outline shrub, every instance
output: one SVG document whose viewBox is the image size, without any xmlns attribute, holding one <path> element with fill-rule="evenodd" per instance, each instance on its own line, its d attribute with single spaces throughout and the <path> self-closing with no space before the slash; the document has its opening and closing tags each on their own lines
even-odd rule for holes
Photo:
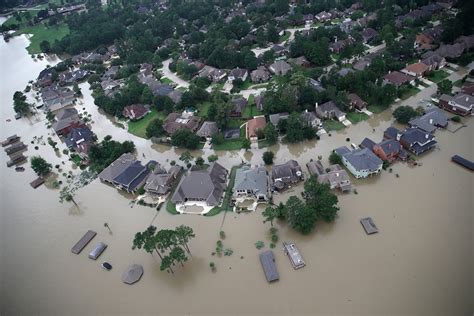
<svg viewBox="0 0 474 316">
<path fill-rule="evenodd" d="M 255 243 L 255 247 L 258 249 L 262 249 L 264 246 L 264 242 L 262 241 L 258 241 Z"/>
<path fill-rule="evenodd" d="M 453 121 L 457 123 L 460 123 L 461 121 L 461 117 L 456 115 L 457 116 L 454 116 L 450 119 Z"/>
<path fill-rule="evenodd" d="M 274 154 L 274 153 L 270 151 L 267 151 L 263 153 L 262 158 L 264 162 L 266 165 L 270 165 L 273 164 Z"/>
</svg>

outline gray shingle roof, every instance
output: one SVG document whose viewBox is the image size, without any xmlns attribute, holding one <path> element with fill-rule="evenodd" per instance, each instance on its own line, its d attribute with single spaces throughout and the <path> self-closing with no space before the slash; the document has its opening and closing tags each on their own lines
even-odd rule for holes
<svg viewBox="0 0 474 316">
<path fill-rule="evenodd" d="M 267 195 L 268 191 L 269 185 L 268 177 L 266 169 L 263 167 L 250 168 L 249 166 L 244 166 L 236 170 L 235 184 L 234 187 L 234 191 L 242 190 L 254 192 L 252 193 L 256 194 L 260 194 Z"/>
<path fill-rule="evenodd" d="M 412 127 L 417 127 L 427 132 L 432 133 L 436 130 L 437 127 L 446 127 L 448 123 L 448 119 L 444 112 L 438 109 L 434 108 L 425 113 L 422 117 L 416 118 L 409 121 L 409 125 Z"/>
<path fill-rule="evenodd" d="M 382 160 L 375 155 L 371 150 L 365 148 L 363 149 L 355 150 L 348 153 L 343 154 L 343 157 L 357 170 L 364 170 L 375 171 L 380 168 L 382 164 Z"/>
</svg>

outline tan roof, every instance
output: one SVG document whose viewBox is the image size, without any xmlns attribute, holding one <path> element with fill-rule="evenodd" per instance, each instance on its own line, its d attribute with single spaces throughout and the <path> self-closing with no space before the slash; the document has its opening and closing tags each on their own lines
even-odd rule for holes
<svg viewBox="0 0 474 316">
<path fill-rule="evenodd" d="M 257 130 L 260 130 L 265 128 L 266 124 L 266 120 L 264 116 L 259 116 L 261 117 L 256 117 L 252 119 L 247 122 L 247 138 L 256 137 L 257 135 Z"/>
</svg>

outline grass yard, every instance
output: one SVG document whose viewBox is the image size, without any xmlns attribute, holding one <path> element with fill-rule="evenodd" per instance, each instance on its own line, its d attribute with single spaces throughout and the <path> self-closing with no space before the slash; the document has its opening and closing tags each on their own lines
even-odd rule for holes
<svg viewBox="0 0 474 316">
<path fill-rule="evenodd" d="M 257 115 L 260 115 L 261 113 L 261 112 L 257 110 L 257 108 L 255 104 L 250 104 L 250 101 L 248 105 L 244 108 L 243 114 L 242 112 L 242 117 L 247 118 L 251 118 Z"/>
<path fill-rule="evenodd" d="M 449 76 L 450 75 L 446 72 L 442 70 L 438 70 L 431 73 L 427 76 L 430 81 L 437 83 L 443 80 Z"/>
<path fill-rule="evenodd" d="M 170 201 L 172 200 L 168 200 L 166 203 L 166 210 L 170 213 L 174 215 L 175 215 L 179 214 L 176 209 L 176 205 L 175 204 Z"/>
<path fill-rule="evenodd" d="M 224 151 L 238 150 L 242 149 L 242 138 L 238 138 L 240 139 L 226 140 L 221 144 L 212 144 L 212 148 L 216 151 Z"/>
<path fill-rule="evenodd" d="M 458 87 L 459 87 L 459 88 L 463 86 L 464 83 L 462 79 L 460 79 L 456 81 L 453 83 L 453 86 Z"/>
<path fill-rule="evenodd" d="M 352 124 L 355 124 L 361 121 L 367 120 L 369 117 L 368 115 L 364 113 L 354 112 L 348 112 L 346 115 L 349 120 L 350 120 Z"/>
<path fill-rule="evenodd" d="M 57 26 L 49 27 L 41 23 L 34 26 L 21 28 L 20 30 L 16 31 L 13 35 L 27 34 L 31 34 L 30 40 L 31 42 L 27 49 L 30 54 L 37 54 L 42 52 L 40 48 L 40 43 L 45 40 L 52 44 L 57 40 L 61 39 L 69 33 L 69 29 L 67 25 L 63 24 Z"/>
<path fill-rule="evenodd" d="M 207 115 L 209 108 L 211 104 L 212 103 L 207 101 L 202 103 L 197 106 L 199 115 L 201 117 L 207 117 Z"/>
<path fill-rule="evenodd" d="M 335 131 L 344 129 L 345 127 L 341 122 L 334 120 L 325 120 L 323 124 L 325 130 L 329 132 L 330 131 Z"/>
<path fill-rule="evenodd" d="M 143 119 L 136 121 L 130 121 L 128 124 L 128 131 L 133 134 L 139 137 L 146 138 L 146 129 L 152 120 L 157 119 L 155 118 L 165 119 L 165 117 L 164 113 L 160 112 L 159 112 L 154 108 L 152 108 L 151 112 L 144 117 Z"/>
<path fill-rule="evenodd" d="M 283 35 L 281 36 L 280 37 L 280 43 L 285 41 L 288 40 L 291 34 L 289 31 L 285 31 Z"/>
<path fill-rule="evenodd" d="M 164 84 L 172 84 L 173 82 L 172 80 L 166 77 L 162 77 L 161 79 L 160 77 L 160 82 Z"/>
<path fill-rule="evenodd" d="M 227 125 L 228 128 L 240 128 L 246 121 L 247 120 L 241 119 L 230 119 Z"/>
<path fill-rule="evenodd" d="M 405 100 L 415 95 L 419 92 L 421 91 L 421 90 L 415 87 L 411 86 L 405 90 L 403 94 L 400 98 L 403 100 Z"/>
<path fill-rule="evenodd" d="M 382 112 L 389 108 L 390 107 L 385 107 L 378 105 L 369 105 L 368 104 L 367 109 L 373 113 L 377 114 Z"/>
</svg>

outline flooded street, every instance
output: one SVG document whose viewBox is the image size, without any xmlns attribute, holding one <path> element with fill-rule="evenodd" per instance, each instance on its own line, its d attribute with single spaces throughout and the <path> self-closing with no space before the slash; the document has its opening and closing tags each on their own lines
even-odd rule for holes
<svg viewBox="0 0 474 316">
<path fill-rule="evenodd" d="M 185 314 L 189 315 L 266 314 L 409 315 L 471 315 L 474 301 L 473 238 L 474 174 L 449 161 L 454 153 L 474 160 L 474 118 L 466 118 L 466 126 L 453 134 L 446 130 L 437 132 L 438 148 L 419 159 L 423 166 L 413 168 L 401 163 L 394 164 L 392 173 L 385 171 L 373 178 L 353 181 L 359 194 L 339 195 L 340 217 L 332 224 L 318 223 L 315 232 L 305 237 L 277 222 L 280 240 L 274 254 L 281 279 L 272 285 L 266 282 L 254 243 L 263 240 L 267 250 L 270 243 L 269 223 L 264 224 L 260 209 L 250 214 L 222 214 L 212 217 L 170 214 L 164 209 L 159 211 L 143 206 L 130 207 L 130 198 L 97 180 L 79 191 L 76 197 L 79 209 L 70 204 L 59 204 L 58 190 L 42 186 L 34 191 L 28 184 L 36 177 L 27 163 L 25 172 L 19 173 L 5 165 L 8 158 L 4 152 L 0 153 L 0 315 L 6 315 Z M 26 51 L 27 38 L 15 37 L 8 43 L 0 40 L 0 119 L 1 139 L 16 133 L 29 145 L 26 155 L 40 154 L 55 165 L 64 160 L 63 171 L 72 170 L 65 156 L 58 158 L 49 145 L 42 146 L 36 151 L 30 142 L 34 136 L 48 136 L 43 113 L 32 119 L 13 120 L 12 96 L 15 91 L 24 89 L 29 80 L 35 79 L 49 61 L 33 61 Z M 322 155 L 325 165 L 332 148 L 359 142 L 367 136 L 378 142 L 384 130 L 392 124 L 391 111 L 386 112 L 320 140 L 293 145 L 277 145 L 269 148 L 276 153 L 275 164 L 295 158 L 307 174 L 305 163 Z M 176 266 L 174 275 L 159 271 L 158 259 L 140 250 L 131 250 L 133 235 L 151 224 L 163 229 L 184 224 L 194 228 L 196 238 L 189 244 L 193 256 L 184 268 Z M 177 160 L 182 151 L 133 136 L 97 110 L 86 84 L 81 85 L 84 96 L 77 108 L 92 114 L 92 129 L 100 139 L 109 134 L 118 140 L 134 140 L 139 158 L 145 162 L 151 159 L 164 163 Z M 250 152 L 218 152 L 220 163 L 228 167 L 244 161 L 261 164 L 263 149 Z M 295 272 L 281 248 L 281 241 L 294 241 L 308 265 Z M 122 283 L 121 274 L 132 262 L 143 265 L 145 272 L 140 282 L 130 287 Z M 70 249 L 89 228 L 99 233 L 80 255 L 71 254 Z M 224 247 L 235 251 L 231 257 L 212 257 L 221 230 L 225 231 Z M 371 215 L 379 229 L 379 234 L 367 236 L 358 220 Z M 109 246 L 97 262 L 88 259 L 87 254 L 93 245 L 101 240 Z M 274 197 L 275 202 L 284 201 L 292 194 L 300 195 L 302 184 L 291 191 Z M 105 260 L 113 265 L 112 271 L 106 272 L 99 266 Z M 193 152 L 206 158 L 213 150 Z M 213 273 L 209 267 L 210 261 L 215 262 L 217 272 Z M 112 234 L 103 226 L 105 221 L 109 224 Z"/>
</svg>

